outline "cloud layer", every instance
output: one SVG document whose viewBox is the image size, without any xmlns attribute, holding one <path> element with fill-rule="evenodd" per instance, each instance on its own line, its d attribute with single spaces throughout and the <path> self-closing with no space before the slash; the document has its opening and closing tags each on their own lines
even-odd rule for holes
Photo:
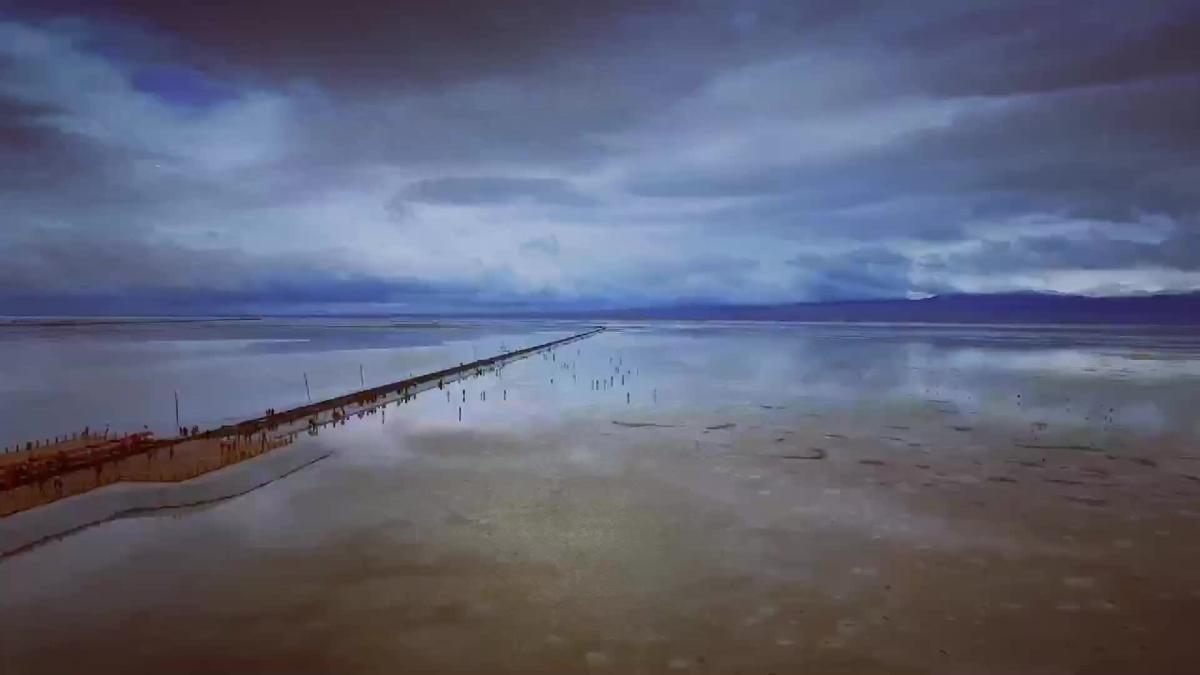
<svg viewBox="0 0 1200 675">
<path fill-rule="evenodd" d="M 1200 16 L 1190 2 L 929 2 L 916 7 L 880 2 L 493 3 L 288 2 L 265 3 L 47 2 L 0 6 L 0 312 L 157 311 L 432 310 L 643 305 L 687 301 L 770 302 L 1014 290 L 1123 294 L 1200 288 Z"/>
</svg>

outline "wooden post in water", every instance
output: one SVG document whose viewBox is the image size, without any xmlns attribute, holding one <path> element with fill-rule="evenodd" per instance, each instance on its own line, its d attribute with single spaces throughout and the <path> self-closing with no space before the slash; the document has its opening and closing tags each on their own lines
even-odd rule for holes
<svg viewBox="0 0 1200 675">
<path fill-rule="evenodd" d="M 312 402 L 308 379 L 305 371 L 304 376 L 304 380 L 308 402 L 310 403 Z"/>
<path fill-rule="evenodd" d="M 364 368 L 362 364 L 360 364 L 360 384 L 361 384 L 364 389 L 365 387 Z"/>
</svg>

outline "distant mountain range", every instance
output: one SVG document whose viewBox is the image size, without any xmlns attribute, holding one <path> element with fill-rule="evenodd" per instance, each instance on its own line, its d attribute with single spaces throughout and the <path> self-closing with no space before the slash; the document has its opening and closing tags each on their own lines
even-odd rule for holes
<svg viewBox="0 0 1200 675">
<path fill-rule="evenodd" d="M 1200 325 L 1200 293 L 1110 297 L 1097 297 L 1036 293 L 1008 293 L 1004 294 L 953 294 L 913 300 L 899 299 L 814 302 L 762 305 L 699 304 L 664 307 L 612 310 L 582 313 L 595 318 L 622 319 L 693 319 L 876 322 L 989 323 L 1095 323 Z"/>
<path fill-rule="evenodd" d="M 316 314 L 302 313 L 230 314 L 205 312 L 169 316 L 165 313 L 125 314 L 118 318 L 99 313 L 53 316 L 26 315 L 0 316 L 0 325 L 29 325 L 32 317 L 45 324 L 145 321 L 175 321 L 207 318 L 312 317 L 330 318 L 385 317 L 427 321 L 438 318 L 501 318 L 596 320 L 715 320 L 845 322 L 876 322 L 1036 324 L 1132 324 L 1200 326 L 1200 292 L 1173 294 L 1097 297 L 1047 293 L 1021 292 L 998 294 L 945 294 L 922 299 L 879 299 L 747 305 L 743 304 L 696 303 L 634 308 L 587 309 L 486 309 L 476 308 L 457 311 L 393 313 L 389 312 L 347 313 L 332 311 Z"/>
</svg>

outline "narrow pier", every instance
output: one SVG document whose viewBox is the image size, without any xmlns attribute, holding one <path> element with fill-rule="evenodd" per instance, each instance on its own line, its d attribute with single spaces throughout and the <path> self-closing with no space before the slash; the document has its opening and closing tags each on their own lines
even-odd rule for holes
<svg viewBox="0 0 1200 675">
<path fill-rule="evenodd" d="M 59 445 L 6 456 L 0 467 L 0 517 L 22 511 L 118 482 L 179 482 L 235 464 L 292 443 L 300 433 L 317 433 L 321 427 L 340 422 L 352 415 L 361 416 L 393 402 L 405 402 L 418 393 L 470 377 L 476 377 L 532 355 L 593 336 L 606 329 L 600 327 L 576 335 L 317 402 L 182 437 L 157 439 L 145 432 L 116 438 L 77 438 Z"/>
</svg>

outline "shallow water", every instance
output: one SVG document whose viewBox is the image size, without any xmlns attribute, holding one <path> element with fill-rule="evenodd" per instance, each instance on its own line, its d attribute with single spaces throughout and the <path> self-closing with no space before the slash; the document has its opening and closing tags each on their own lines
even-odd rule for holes
<svg viewBox="0 0 1200 675">
<path fill-rule="evenodd" d="M 237 499 L 172 515 L 116 520 L 0 563 L 0 644 L 7 673 L 67 672 L 84 662 L 101 672 L 747 672 L 1042 673 L 1195 672 L 1199 650 L 1190 634 L 1200 612 L 1200 433 L 1194 411 L 1200 375 L 1200 338 L 1145 329 L 703 324 L 615 325 L 613 331 L 361 418 L 297 442 L 334 451 L 327 460 Z"/>
<path fill-rule="evenodd" d="M 146 427 L 162 435 L 175 433 L 175 393 L 180 397 L 180 424 L 208 428 L 262 414 L 266 408 L 285 409 L 336 396 L 513 349 L 563 337 L 577 326 L 548 322 L 472 321 L 417 321 L 393 319 L 288 319 L 186 321 L 133 319 L 108 323 L 70 321 L 0 322 L 0 447 L 77 432 L 85 426 L 128 433 Z"/>
</svg>

